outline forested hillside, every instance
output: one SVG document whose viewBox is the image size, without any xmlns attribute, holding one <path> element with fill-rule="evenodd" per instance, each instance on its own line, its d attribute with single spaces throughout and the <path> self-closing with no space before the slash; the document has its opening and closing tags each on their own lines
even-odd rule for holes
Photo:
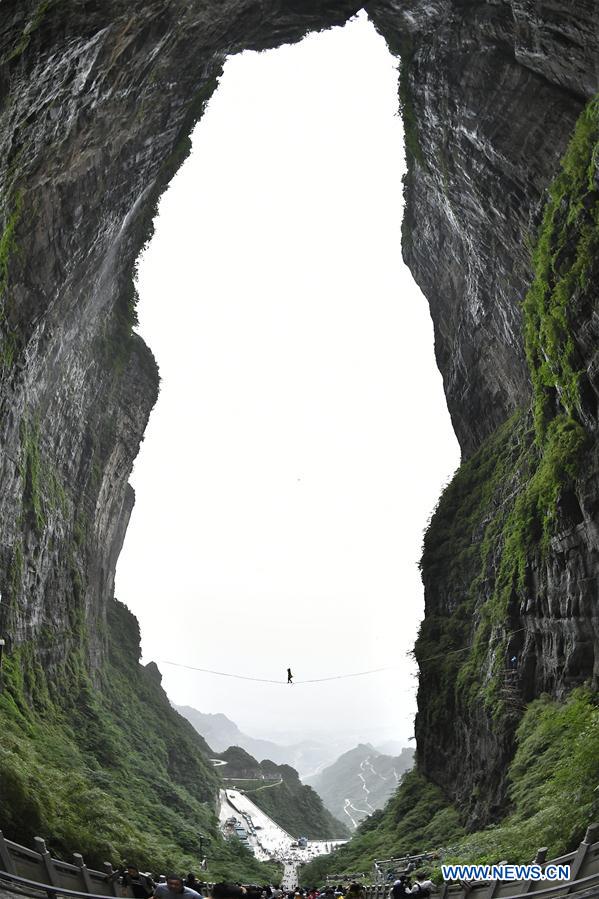
<svg viewBox="0 0 599 899">
<path fill-rule="evenodd" d="M 118 865 L 124 857 L 153 872 L 196 868 L 201 857 L 200 835 L 211 838 L 209 873 L 216 879 L 227 876 L 264 879 L 273 873 L 239 845 L 225 843 L 220 837 L 215 811 L 220 780 L 207 759 L 209 748 L 188 722 L 173 710 L 163 689 L 156 665 L 140 666 L 139 630 L 136 618 L 115 599 L 108 604 L 109 655 L 97 684 L 91 680 L 80 657 L 72 655 L 51 681 L 24 646 L 5 660 L 0 705 L 2 736 L 0 747 L 0 820 L 5 837 L 30 845 L 35 836 L 44 835 L 53 854 L 67 859 L 75 848 L 90 866 L 101 866 L 107 859 Z"/>
<path fill-rule="evenodd" d="M 239 747 L 231 747 L 217 757 L 228 763 L 220 768 L 225 785 L 241 789 L 258 806 L 293 837 L 305 836 L 311 839 L 342 839 L 349 836 L 349 830 L 325 808 L 319 795 L 310 787 L 302 784 L 297 771 L 289 766 L 276 764 L 268 760 L 259 762 Z"/>
</svg>

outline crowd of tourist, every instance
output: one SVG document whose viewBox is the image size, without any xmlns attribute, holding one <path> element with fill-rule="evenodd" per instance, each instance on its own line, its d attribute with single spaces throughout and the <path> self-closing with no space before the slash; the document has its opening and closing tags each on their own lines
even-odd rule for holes
<svg viewBox="0 0 599 899">
<path fill-rule="evenodd" d="M 353 881 L 347 889 L 342 884 L 320 888 L 314 887 L 310 889 L 298 888 L 286 891 L 277 885 L 243 885 L 239 883 L 224 883 L 208 884 L 198 880 L 192 872 L 185 877 L 176 874 L 162 875 L 154 879 L 151 875 L 141 872 L 135 866 L 131 865 L 117 873 L 123 896 L 132 899 L 366 899 L 365 891 L 359 883 Z M 427 874 L 412 879 L 406 873 L 394 882 L 387 899 L 400 899 L 408 895 L 427 899 L 435 889 Z"/>
</svg>

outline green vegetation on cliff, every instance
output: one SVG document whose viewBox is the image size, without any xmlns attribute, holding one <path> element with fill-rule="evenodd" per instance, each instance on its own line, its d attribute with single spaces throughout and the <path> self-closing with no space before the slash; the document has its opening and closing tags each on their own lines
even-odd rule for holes
<svg viewBox="0 0 599 899">
<path fill-rule="evenodd" d="M 579 687 L 562 704 L 544 696 L 530 704 L 517 731 L 517 750 L 508 774 L 510 809 L 501 824 L 466 835 L 456 810 L 445 799 L 440 790 L 415 770 L 405 775 L 397 792 L 382 812 L 376 812 L 360 826 L 351 841 L 331 856 L 319 859 L 302 869 L 302 883 L 319 883 L 328 872 L 369 872 L 375 858 L 389 858 L 420 851 L 443 849 L 443 859 L 488 863 L 504 858 L 512 862 L 531 861 L 540 845 L 548 846 L 550 857 L 556 857 L 576 847 L 583 837 L 587 824 L 599 816 L 599 797 L 595 789 L 599 781 L 599 696 Z"/>
<path fill-rule="evenodd" d="M 62 0 L 41 0 L 28 19 L 20 38 L 17 44 L 7 57 L 6 61 L 11 62 L 19 59 L 29 46 L 33 36 L 40 28 L 48 11 L 54 6 L 58 4 Z"/>
<path fill-rule="evenodd" d="M 457 812 L 451 808 L 440 789 L 425 779 L 415 768 L 403 776 L 401 784 L 393 798 L 389 801 L 384 810 L 375 812 L 360 825 L 349 843 L 336 850 L 332 855 L 321 857 L 303 868 L 301 874 L 302 883 L 311 885 L 320 883 L 327 873 L 362 873 L 368 881 L 374 858 L 386 858 L 419 851 L 438 846 L 452 845 L 464 832 L 460 824 Z"/>
<path fill-rule="evenodd" d="M 457 719 L 466 727 L 473 714 L 487 714 L 489 727 L 508 735 L 515 732 L 516 750 L 507 777 L 508 791 L 501 822 L 465 837 L 459 822 L 466 820 L 468 808 L 454 809 L 417 770 L 408 775 L 382 814 L 365 821 L 350 844 L 328 860 L 317 861 L 305 871 L 305 880 L 317 879 L 327 870 L 367 870 L 374 858 L 441 846 L 453 848 L 449 855 L 460 860 L 496 861 L 500 856 L 514 861 L 531 859 L 539 845 L 547 845 L 554 856 L 576 846 L 588 823 L 599 816 L 599 715 L 597 695 L 578 687 L 563 704 L 544 696 L 530 703 L 523 715 L 506 700 L 505 670 L 512 636 L 521 626 L 520 609 L 527 603 L 529 570 L 544 563 L 557 525 L 569 527 L 567 497 L 572 496 L 589 445 L 584 416 L 597 412 L 586 404 L 584 355 L 573 322 L 589 321 L 596 298 L 596 279 L 599 260 L 599 98 L 593 99 L 582 113 L 549 195 L 534 257 L 534 279 L 523 305 L 525 343 L 533 390 L 532 409 L 515 414 L 461 467 L 442 496 L 425 538 L 421 569 L 428 595 L 427 612 L 415 649 L 421 668 L 418 727 L 426 745 L 419 744 L 420 761 L 428 772 L 451 762 L 434 735 L 451 732 Z M 415 809 L 423 809 L 426 824 L 412 817 Z M 479 802 L 475 785 L 471 803 Z M 448 823 L 444 836 L 438 823 Z"/>
<path fill-rule="evenodd" d="M 415 649 L 419 659 L 471 645 L 470 653 L 424 663 L 427 687 L 435 697 L 426 705 L 427 727 L 439 726 L 438 714 L 446 718 L 457 705 L 462 709 L 482 699 L 496 718 L 506 714 L 502 693 L 502 672 L 505 667 L 511 621 L 518 601 L 525 598 L 526 574 L 531 562 L 546 555 L 556 524 L 560 498 L 572 488 L 589 440 L 580 420 L 582 372 L 569 317 L 584 304 L 599 257 L 599 191 L 596 179 L 597 149 L 599 145 L 599 99 L 594 99 L 583 111 L 563 160 L 559 174 L 551 186 L 536 250 L 533 255 L 535 277 L 523 305 L 525 342 L 533 389 L 532 424 L 527 413 L 517 414 L 494 434 L 458 471 L 442 497 L 425 538 L 422 565 L 424 583 L 442 583 L 446 607 L 455 610 L 437 617 L 427 614 Z M 472 635 L 472 620 L 478 621 Z"/>
<path fill-rule="evenodd" d="M 65 858 L 73 851 L 81 851 L 88 865 L 100 865 L 106 859 L 118 864 L 124 857 L 158 873 L 177 868 L 195 870 L 201 860 L 199 834 L 211 836 L 209 877 L 262 879 L 272 873 L 239 844 L 226 844 L 219 838 L 215 813 L 218 778 L 206 758 L 207 748 L 201 737 L 170 706 L 155 666 L 139 666 L 139 632 L 136 619 L 119 602 L 111 601 L 108 608 L 109 659 L 98 674 L 95 685 L 85 671 L 82 650 L 67 652 L 63 667 L 48 680 L 30 643 L 22 645 L 5 659 L 0 706 L 2 737 L 0 748 L 0 819 L 5 836 L 29 845 L 36 834 L 47 838 L 52 852 Z"/>
<path fill-rule="evenodd" d="M 538 552 L 544 555 L 555 526 L 559 496 L 573 483 L 587 438 L 581 425 L 563 414 L 556 417 L 547 426 L 541 443 L 535 441 L 530 415 L 518 413 L 502 426 L 458 471 L 441 498 L 425 537 L 421 566 L 424 583 L 443 593 L 443 615 L 428 614 L 423 622 L 415 649 L 421 668 L 421 689 L 428 697 L 422 713 L 429 728 L 449 727 L 456 708 L 462 709 L 482 701 L 496 718 L 508 713 L 502 693 L 513 607 L 525 593 L 527 567 Z M 485 664 L 491 655 L 492 666 Z"/>
<path fill-rule="evenodd" d="M 7 212 L 4 227 L 0 237 L 0 325 L 3 332 L 0 336 L 0 367 L 5 370 L 9 370 L 14 362 L 17 345 L 17 339 L 14 331 L 8 320 L 10 308 L 7 295 L 8 290 L 10 266 L 18 250 L 16 232 L 21 216 L 23 194 L 19 191 L 15 195 L 10 204 L 10 212 Z"/>
<path fill-rule="evenodd" d="M 441 594 L 442 602 L 440 613 L 436 614 L 429 610 L 422 624 L 415 649 L 421 671 L 420 698 L 419 726 L 431 732 L 451 728 L 457 705 L 470 704 L 483 689 L 485 699 L 493 704 L 496 700 L 495 680 L 483 685 L 480 675 L 482 658 L 488 653 L 493 623 L 500 622 L 505 613 L 503 597 L 493 585 L 499 545 L 521 483 L 529 477 L 536 457 L 529 420 L 526 416 L 516 415 L 488 440 L 475 455 L 461 466 L 442 496 L 425 537 L 421 567 L 425 586 Z M 499 664 L 503 669 L 503 640 L 499 639 L 497 653 Z M 475 610 L 478 614 L 478 625 L 472 633 Z"/>
<path fill-rule="evenodd" d="M 0 237 L 0 298 L 3 298 L 8 282 L 10 261 L 17 248 L 15 232 L 19 220 L 21 215 L 22 195 L 17 194 L 10 213 L 7 217 L 4 228 Z"/>
<path fill-rule="evenodd" d="M 548 421 L 553 417 L 558 401 L 570 417 L 576 415 L 580 405 L 584 364 L 577 351 L 572 331 L 571 318 L 573 314 L 580 315 L 580 307 L 595 275 L 599 253 L 599 192 L 597 182 L 597 150 L 599 146 L 599 97 L 595 97 L 586 107 L 579 119 L 561 166 L 561 171 L 551 186 L 538 242 L 533 255 L 535 278 L 524 304 L 526 350 L 535 394 L 535 424 L 539 435 L 543 435 Z"/>
<path fill-rule="evenodd" d="M 517 750 L 508 774 L 510 808 L 502 822 L 481 832 L 471 834 L 456 846 L 454 858 L 491 862 L 503 857 L 517 861 L 531 860 L 539 846 L 547 846 L 552 858 L 576 847 L 583 838 L 587 825 L 599 816 L 599 796 L 595 790 L 599 781 L 599 696 L 586 688 L 577 688 L 563 704 L 543 695 L 529 705 L 517 730 Z"/>
</svg>

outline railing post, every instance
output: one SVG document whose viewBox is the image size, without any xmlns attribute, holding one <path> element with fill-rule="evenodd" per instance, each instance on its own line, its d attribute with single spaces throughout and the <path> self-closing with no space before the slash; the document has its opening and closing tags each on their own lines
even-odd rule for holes
<svg viewBox="0 0 599 899">
<path fill-rule="evenodd" d="M 487 890 L 483 895 L 482 899 L 493 899 L 497 890 L 499 884 L 499 880 L 491 880 L 488 884 Z"/>
<path fill-rule="evenodd" d="M 84 862 L 82 855 L 79 853 L 73 853 L 73 856 L 75 864 L 80 870 L 82 880 L 85 892 L 89 894 L 93 894 L 93 889 L 87 868 Z"/>
<path fill-rule="evenodd" d="M 548 847 L 543 847 L 538 849 L 534 859 L 533 864 L 541 865 L 545 863 L 548 851 Z M 523 882 L 520 891 L 523 895 L 531 891 L 534 881 L 528 880 Z"/>
<path fill-rule="evenodd" d="M 595 823 L 590 825 L 587 829 L 585 836 L 574 857 L 571 864 L 570 875 L 571 884 L 579 878 L 589 849 L 595 840 L 599 835 L 599 824 Z M 570 892 L 572 886 L 564 892 Z"/>
<path fill-rule="evenodd" d="M 54 866 L 54 862 L 49 851 L 47 849 L 46 844 L 44 839 L 38 836 L 34 838 L 34 845 L 42 860 L 46 874 L 48 883 L 53 886 L 59 886 L 56 870 Z"/>
<path fill-rule="evenodd" d="M 14 863 L 7 844 L 1 830 L 0 831 L 0 861 L 2 864 L 4 870 L 8 873 L 17 875 L 17 872 Z"/>
<path fill-rule="evenodd" d="M 112 893 L 115 897 L 119 897 L 120 895 L 118 884 L 118 879 L 115 874 L 112 864 L 108 862 L 104 862 L 103 866 L 106 876 L 108 884 L 109 883 Z"/>
<path fill-rule="evenodd" d="M 500 881 L 496 880 L 489 881 L 487 891 L 483 895 L 483 899 L 493 899 L 500 884 Z M 507 864 L 507 860 L 502 860 L 498 865 L 503 865 Z"/>
</svg>

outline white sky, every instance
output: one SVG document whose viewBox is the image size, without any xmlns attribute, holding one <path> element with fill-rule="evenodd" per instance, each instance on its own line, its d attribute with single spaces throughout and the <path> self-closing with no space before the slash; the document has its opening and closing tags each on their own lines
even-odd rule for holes
<svg viewBox="0 0 599 899">
<path fill-rule="evenodd" d="M 161 202 L 155 237 L 140 263 L 140 331 L 156 354 L 163 385 L 132 479 L 138 498 L 118 569 L 117 594 L 141 620 L 144 660 L 167 660 L 258 677 L 282 679 L 289 664 L 299 680 L 397 664 L 395 671 L 320 685 L 269 686 L 190 672 L 159 663 L 169 697 L 207 712 L 223 712 L 253 736 L 348 734 L 348 740 L 407 739 L 412 733 L 415 688 L 414 667 L 408 658 L 424 608 L 417 566 L 425 525 L 442 487 L 460 461 L 433 355 L 433 334 L 427 305 L 401 260 L 403 143 L 397 108 L 397 65 L 364 15 L 344 27 L 306 38 L 301 44 L 229 59 L 220 86 L 194 136 L 192 153 Z"/>
</svg>

